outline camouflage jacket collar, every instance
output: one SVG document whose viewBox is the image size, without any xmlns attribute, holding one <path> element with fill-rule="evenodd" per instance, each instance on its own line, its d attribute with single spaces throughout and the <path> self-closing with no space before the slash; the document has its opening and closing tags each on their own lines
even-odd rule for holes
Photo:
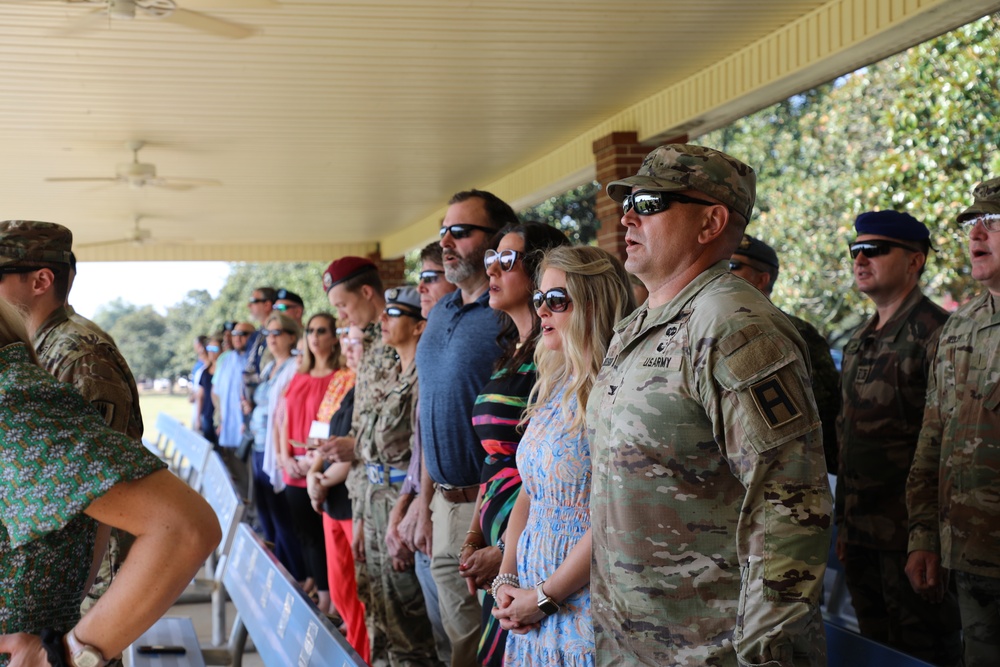
<svg viewBox="0 0 1000 667">
<path fill-rule="evenodd" d="M 970 307 L 969 314 L 978 322 L 984 323 L 981 328 L 1000 324 L 1000 314 L 997 309 L 997 298 L 991 292 L 987 291 L 982 294 L 974 298 L 970 301 Z M 981 316 L 976 316 L 980 313 L 984 314 Z M 972 305 L 973 302 L 979 302 Z"/>
<path fill-rule="evenodd" d="M 867 336 L 874 336 L 885 341 L 894 341 L 906 325 L 913 311 L 920 302 L 925 298 L 919 286 L 915 286 L 907 296 L 901 305 L 880 330 L 876 330 L 878 317 L 877 312 L 862 328 L 860 339 Z"/>
<path fill-rule="evenodd" d="M 629 316 L 623 319 L 616 327 L 616 331 L 627 342 L 642 337 L 646 331 L 666 324 L 677 319 L 687 311 L 692 300 L 708 285 L 728 273 L 728 259 L 717 263 L 701 273 L 687 285 L 671 300 L 662 306 L 652 309 L 648 308 L 648 301 Z"/>
<path fill-rule="evenodd" d="M 43 348 L 50 333 L 57 327 L 64 322 L 68 320 L 69 316 L 66 310 L 63 306 L 59 306 L 46 318 L 33 337 L 32 343 L 36 350 L 40 353 Z"/>
</svg>

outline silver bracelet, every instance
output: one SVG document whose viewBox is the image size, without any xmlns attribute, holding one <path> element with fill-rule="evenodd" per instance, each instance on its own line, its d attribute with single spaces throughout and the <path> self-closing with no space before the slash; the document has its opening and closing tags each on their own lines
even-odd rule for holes
<svg viewBox="0 0 1000 667">
<path fill-rule="evenodd" d="M 509 585 L 515 588 L 520 588 L 519 584 L 519 580 L 517 576 L 513 574 L 499 574 L 493 581 L 490 591 L 492 597 L 496 600 L 498 589 L 504 585 Z"/>
</svg>

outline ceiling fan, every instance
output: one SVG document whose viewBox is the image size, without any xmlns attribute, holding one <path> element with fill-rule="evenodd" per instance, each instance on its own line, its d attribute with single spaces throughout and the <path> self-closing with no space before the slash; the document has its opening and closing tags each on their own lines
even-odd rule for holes
<svg viewBox="0 0 1000 667">
<path fill-rule="evenodd" d="M 127 235 L 121 238 L 109 240 L 86 243 L 75 243 L 73 248 L 86 248 L 110 246 L 110 245 L 131 244 L 137 246 L 160 242 L 154 238 L 151 230 L 147 228 L 142 227 L 140 223 L 145 216 L 139 215 L 134 216 L 134 225 Z M 181 239 L 173 239 L 170 243 L 180 243 Z"/>
<path fill-rule="evenodd" d="M 151 186 L 175 190 L 188 190 L 198 186 L 221 185 L 221 181 L 210 179 L 161 177 L 157 175 L 155 164 L 139 162 L 138 153 L 146 143 L 142 139 L 126 142 L 126 148 L 132 152 L 134 159 L 130 162 L 118 163 L 115 177 L 52 177 L 44 179 L 49 182 L 106 182 L 127 184 L 134 189 L 139 189 L 146 186 Z"/>
<path fill-rule="evenodd" d="M 106 20 L 132 20 L 138 15 L 152 19 L 177 23 L 189 28 L 222 37 L 237 39 L 245 38 L 258 31 L 254 28 L 203 13 L 182 8 L 173 0 L 63 0 L 67 4 L 92 6 L 96 8 L 58 32 L 63 35 L 69 35 L 95 27 L 99 23 Z M 199 4 L 226 9 L 258 8 L 276 6 L 269 0 L 213 0 L 207 3 L 192 0 L 183 4 L 194 6 Z"/>
</svg>

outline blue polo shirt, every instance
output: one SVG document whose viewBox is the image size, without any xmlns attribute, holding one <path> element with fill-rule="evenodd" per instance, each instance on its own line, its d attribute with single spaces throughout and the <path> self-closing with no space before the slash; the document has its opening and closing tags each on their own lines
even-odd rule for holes
<svg viewBox="0 0 1000 667">
<path fill-rule="evenodd" d="M 430 477 L 434 482 L 454 486 L 470 486 L 480 483 L 480 472 L 486 453 L 472 426 L 472 411 L 476 398 L 492 374 L 493 366 L 501 351 L 496 342 L 499 331 L 499 322 L 496 312 L 488 306 L 489 294 L 488 290 L 473 303 L 463 304 L 460 289 L 439 300 L 428 317 L 427 326 L 418 343 L 416 359 L 419 382 L 419 406 L 420 434 L 425 461 Z"/>
</svg>

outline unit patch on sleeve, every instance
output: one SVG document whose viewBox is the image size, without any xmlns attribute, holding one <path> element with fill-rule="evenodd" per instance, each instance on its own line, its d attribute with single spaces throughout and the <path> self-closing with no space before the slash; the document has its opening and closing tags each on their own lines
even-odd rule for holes
<svg viewBox="0 0 1000 667">
<path fill-rule="evenodd" d="M 776 373 L 748 387 L 759 412 L 772 430 L 776 429 L 800 417 L 802 413 L 789 395 L 784 385 Z"/>
</svg>

